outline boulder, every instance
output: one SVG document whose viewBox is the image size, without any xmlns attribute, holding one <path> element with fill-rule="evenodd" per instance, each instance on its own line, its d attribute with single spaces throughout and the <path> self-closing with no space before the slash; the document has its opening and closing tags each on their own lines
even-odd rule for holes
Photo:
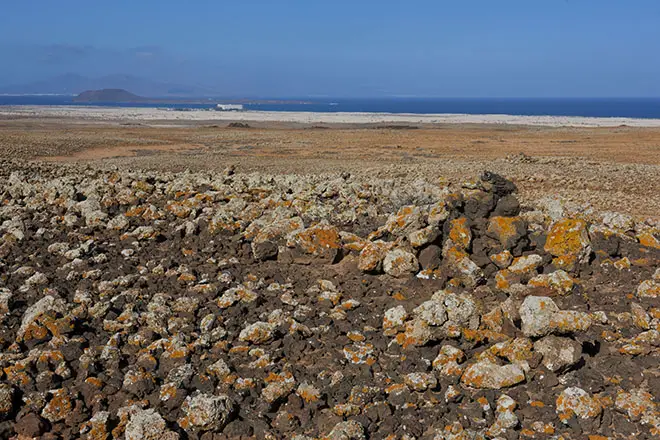
<svg viewBox="0 0 660 440">
<path fill-rule="evenodd" d="M 383 263 L 383 267 L 386 274 L 399 278 L 410 275 L 416 272 L 419 268 L 419 264 L 415 255 L 402 249 L 394 249 L 386 254 Z"/>
<path fill-rule="evenodd" d="M 572 339 L 563 337 L 558 337 L 553 335 L 549 335 L 542 338 L 534 343 L 534 351 L 541 353 L 543 357 L 542 364 L 549 370 L 555 372 L 564 370 L 574 365 L 580 361 L 582 352 L 582 348 L 581 344 Z"/>
<path fill-rule="evenodd" d="M 567 423 L 570 418 L 575 416 L 581 419 L 588 419 L 598 417 L 602 411 L 602 407 L 598 399 L 592 397 L 583 389 L 576 387 L 570 387 L 562 391 L 556 400 L 556 411 L 561 421 Z"/>
<path fill-rule="evenodd" d="M 230 398 L 225 394 L 215 395 L 200 393 L 186 397 L 181 409 L 184 416 L 178 420 L 178 424 L 187 431 L 197 431 L 220 430 L 228 423 L 234 410 L 234 405 Z"/>
<path fill-rule="evenodd" d="M 516 364 L 509 364 L 501 366 L 486 360 L 468 366 L 461 377 L 461 382 L 465 385 L 473 388 L 482 389 L 500 389 L 512 386 L 525 381 L 525 374 L 522 368 Z"/>
<path fill-rule="evenodd" d="M 488 236 L 498 240 L 503 249 L 510 249 L 514 248 L 520 239 L 526 235 L 527 231 L 526 221 L 519 217 L 508 217 L 494 216 L 489 219 L 488 223 L 487 232 Z"/>
<path fill-rule="evenodd" d="M 142 410 L 137 408 L 131 415 L 125 429 L 125 440 L 177 440 L 181 437 L 176 433 L 168 429 L 165 420 L 153 409 Z"/>
<path fill-rule="evenodd" d="M 571 311 L 561 311 L 550 297 L 527 296 L 520 307 L 519 312 L 522 323 L 522 330 L 525 335 L 529 337 L 541 337 L 552 333 L 559 334 L 568 334 L 588 330 L 592 323 L 592 319 L 589 314 L 583 312 Z"/>
<path fill-rule="evenodd" d="M 545 251 L 554 256 L 553 264 L 558 268 L 568 270 L 573 270 L 577 264 L 587 262 L 592 250 L 587 230 L 587 226 L 585 221 L 577 219 L 566 218 L 557 221 L 553 224 L 548 234 L 544 247 Z"/>
</svg>

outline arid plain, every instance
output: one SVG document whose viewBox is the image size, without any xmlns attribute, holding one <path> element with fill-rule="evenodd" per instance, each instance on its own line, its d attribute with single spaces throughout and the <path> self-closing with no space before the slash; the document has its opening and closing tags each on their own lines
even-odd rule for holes
<svg viewBox="0 0 660 440">
<path fill-rule="evenodd" d="M 498 172 L 514 180 L 524 201 L 555 196 L 600 210 L 610 210 L 651 217 L 660 216 L 660 127 L 552 127 L 498 124 L 415 124 L 397 123 L 339 124 L 243 121 L 187 121 L 185 113 L 182 121 L 162 120 L 82 120 L 75 118 L 16 116 L 0 118 L 0 155 L 9 158 L 124 166 L 174 171 L 222 169 L 232 164 L 241 172 L 293 173 L 316 174 L 341 171 L 444 178 L 456 182 L 487 170 Z"/>
<path fill-rule="evenodd" d="M 77 107 L 68 118 L 37 111 L 0 112 L 0 439 L 170 440 L 267 439 L 325 440 L 602 439 L 659 438 L 660 429 L 660 128 L 494 124 L 427 124 L 406 120 L 347 123 L 248 120 L 249 112 L 234 120 L 203 120 L 207 112 L 168 113 L 169 119 L 137 119 L 135 110 L 94 110 L 104 117 L 88 117 Z"/>
</svg>

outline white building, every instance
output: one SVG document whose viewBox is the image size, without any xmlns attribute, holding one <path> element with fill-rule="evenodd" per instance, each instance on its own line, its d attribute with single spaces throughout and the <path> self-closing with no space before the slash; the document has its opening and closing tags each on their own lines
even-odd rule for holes
<svg viewBox="0 0 660 440">
<path fill-rule="evenodd" d="M 216 106 L 216 110 L 219 111 L 240 111 L 244 109 L 243 105 L 239 104 L 217 104 Z"/>
</svg>

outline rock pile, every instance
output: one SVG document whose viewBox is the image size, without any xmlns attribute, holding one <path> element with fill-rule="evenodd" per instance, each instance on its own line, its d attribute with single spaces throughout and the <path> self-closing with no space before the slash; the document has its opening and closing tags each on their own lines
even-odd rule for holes
<svg viewBox="0 0 660 440">
<path fill-rule="evenodd" d="M 162 439 L 281 438 L 311 439 L 650 438 L 660 435 L 660 228 L 617 214 L 555 218 L 545 211 L 519 205 L 512 182 L 490 172 L 455 189 L 430 181 L 343 175 L 306 177 L 226 174 L 175 174 L 9 163 L 0 172 L 0 437 L 63 439 Z"/>
</svg>

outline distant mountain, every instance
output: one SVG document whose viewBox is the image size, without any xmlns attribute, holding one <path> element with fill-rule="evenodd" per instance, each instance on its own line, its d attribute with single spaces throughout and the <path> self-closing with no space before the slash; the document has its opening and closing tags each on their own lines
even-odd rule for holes
<svg viewBox="0 0 660 440">
<path fill-rule="evenodd" d="M 130 90 L 139 95 L 153 97 L 194 97 L 215 96 L 219 95 L 218 91 L 204 87 L 168 83 L 155 81 L 130 75 L 121 74 L 92 78 L 70 73 L 40 81 L 4 87 L 0 87 L 0 94 L 63 94 L 76 95 L 88 90 L 117 89 Z"/>
<path fill-rule="evenodd" d="M 103 89 L 101 90 L 91 90 L 83 92 L 76 96 L 73 100 L 75 102 L 85 102 L 89 103 L 98 102 L 113 102 L 117 103 L 142 102 L 147 100 L 147 99 L 122 89 Z"/>
</svg>

